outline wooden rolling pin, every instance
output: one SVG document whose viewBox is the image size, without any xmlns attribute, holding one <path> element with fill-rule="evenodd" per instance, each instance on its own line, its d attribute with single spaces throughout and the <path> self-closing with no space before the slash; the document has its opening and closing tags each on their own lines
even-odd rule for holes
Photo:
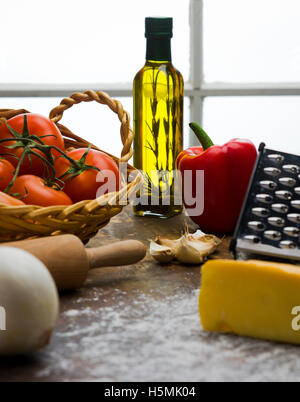
<svg viewBox="0 0 300 402">
<path fill-rule="evenodd" d="M 53 277 L 57 286 L 58 290 L 67 290 L 79 288 L 83 285 L 87 277 L 88 271 L 95 268 L 113 266 L 128 265 L 133 264 L 143 259 L 146 253 L 146 248 L 141 242 L 134 240 L 126 240 L 95 248 L 85 248 L 80 239 L 73 235 L 61 235 L 21 241 L 13 242 L 2 244 L 0 246 L 15 247 L 28 251 L 44 263 Z"/>
</svg>

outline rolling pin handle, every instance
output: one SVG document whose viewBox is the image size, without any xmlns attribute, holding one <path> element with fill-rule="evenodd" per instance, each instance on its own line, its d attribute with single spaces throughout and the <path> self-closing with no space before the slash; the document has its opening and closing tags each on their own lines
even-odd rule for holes
<svg viewBox="0 0 300 402">
<path fill-rule="evenodd" d="M 126 240 L 124 241 L 116 242 L 109 245 L 103 246 L 96 248 L 86 248 L 87 255 L 89 262 L 89 269 L 97 268 L 101 267 L 120 266 L 133 264 L 141 260 L 145 257 L 146 253 L 146 248 L 144 244 L 136 240 Z"/>
</svg>

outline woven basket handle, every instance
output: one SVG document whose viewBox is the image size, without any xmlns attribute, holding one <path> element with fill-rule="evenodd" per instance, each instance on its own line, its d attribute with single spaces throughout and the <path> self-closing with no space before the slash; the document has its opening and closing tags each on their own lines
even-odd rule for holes
<svg viewBox="0 0 300 402">
<path fill-rule="evenodd" d="M 120 132 L 123 147 L 120 160 L 122 162 L 127 162 L 131 157 L 133 153 L 132 148 L 133 137 L 133 132 L 130 126 L 130 117 L 128 113 L 123 108 L 122 104 L 117 100 L 111 98 L 106 92 L 99 91 L 88 90 L 82 93 L 73 93 L 70 97 L 62 99 L 60 105 L 52 109 L 49 114 L 49 118 L 55 123 L 58 123 L 61 119 L 63 115 L 64 111 L 70 108 L 75 104 L 82 102 L 86 102 L 95 101 L 101 104 L 106 104 L 113 112 L 117 114 L 119 119 L 121 123 Z"/>
</svg>

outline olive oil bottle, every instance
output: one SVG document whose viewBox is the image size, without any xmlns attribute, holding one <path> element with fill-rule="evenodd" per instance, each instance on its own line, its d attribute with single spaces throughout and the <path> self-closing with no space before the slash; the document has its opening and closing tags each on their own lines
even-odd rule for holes
<svg viewBox="0 0 300 402">
<path fill-rule="evenodd" d="M 178 214 L 182 211 L 181 192 L 176 175 L 176 158 L 182 149 L 183 141 L 183 79 L 181 73 L 174 68 L 171 61 L 172 18 L 152 18 L 148 17 L 145 21 L 145 35 L 147 39 L 146 62 L 143 68 L 136 74 L 133 86 L 134 108 L 134 166 L 142 172 L 144 179 L 143 187 L 140 191 L 140 201 L 133 206 L 135 215 L 146 216 L 154 216 L 165 218 Z"/>
</svg>

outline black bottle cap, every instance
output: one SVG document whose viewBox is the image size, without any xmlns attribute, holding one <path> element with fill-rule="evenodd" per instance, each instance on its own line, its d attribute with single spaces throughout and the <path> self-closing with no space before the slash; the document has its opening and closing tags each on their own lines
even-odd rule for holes
<svg viewBox="0 0 300 402">
<path fill-rule="evenodd" d="M 173 19 L 171 18 L 155 17 L 146 17 L 145 22 L 145 36 L 146 38 L 155 37 L 167 37 L 171 38 L 173 35 L 172 31 L 173 25 Z"/>
</svg>

